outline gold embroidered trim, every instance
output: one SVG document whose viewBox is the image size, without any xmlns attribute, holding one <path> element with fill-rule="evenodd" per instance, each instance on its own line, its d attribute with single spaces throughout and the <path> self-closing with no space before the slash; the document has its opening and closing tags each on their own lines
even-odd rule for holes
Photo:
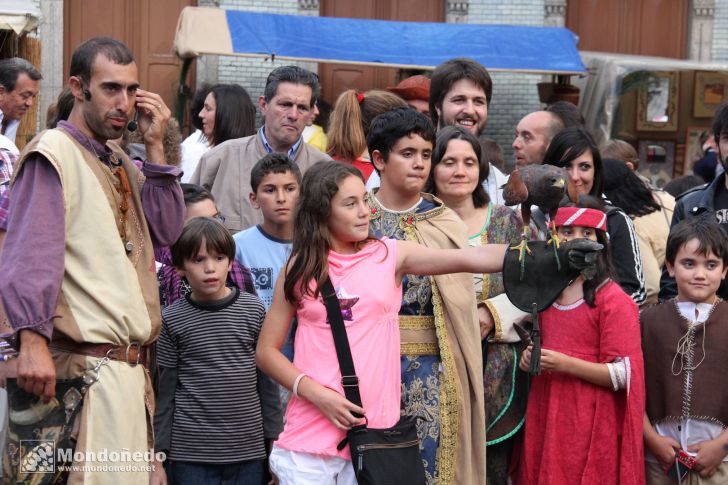
<svg viewBox="0 0 728 485">
<path fill-rule="evenodd" d="M 456 377 L 457 371 L 446 327 L 441 294 L 433 277 L 432 284 L 432 299 L 435 317 L 435 324 L 440 350 L 442 368 L 440 392 L 440 441 L 437 453 L 437 469 L 439 473 L 438 480 L 439 484 L 450 484 L 455 483 L 455 476 L 458 452 L 457 445 L 459 430 L 460 412 Z"/>
<path fill-rule="evenodd" d="M 494 322 L 494 334 L 493 341 L 500 341 L 503 337 L 503 324 L 499 314 L 498 313 L 496 308 L 491 301 L 485 300 L 483 303 L 490 312 L 493 318 Z"/>
<path fill-rule="evenodd" d="M 415 210 L 399 214 L 399 223 L 401 228 L 405 231 L 415 225 L 417 221 L 423 221 L 441 215 L 445 208 L 444 203 L 439 199 L 431 194 L 421 193 L 423 199 L 431 201 L 438 206 L 425 212 L 419 213 Z M 371 219 L 376 219 L 381 218 L 382 212 L 387 210 L 379 202 L 375 195 L 378 190 L 377 188 L 369 193 L 368 202 L 371 209 Z M 415 237 L 410 240 L 416 240 Z"/>
<path fill-rule="evenodd" d="M 404 344 L 411 345 L 413 350 L 420 349 L 434 345 L 439 347 L 442 369 L 440 379 L 440 440 L 437 452 L 435 469 L 438 474 L 438 483 L 445 484 L 455 483 L 455 468 L 457 461 L 457 445 L 460 415 L 457 382 L 457 371 L 447 332 L 441 296 L 433 277 L 431 281 L 435 328 L 438 344 L 422 343 Z M 399 224 L 405 235 L 405 239 L 421 243 L 415 230 L 416 222 L 426 220 L 441 215 L 445 209 L 444 203 L 435 196 L 425 193 L 421 193 L 422 197 L 438 206 L 423 213 L 408 212 L 400 215 Z M 381 219 L 384 209 L 374 195 L 377 189 L 369 193 L 369 204 L 371 208 L 371 219 Z M 405 350 L 401 349 L 401 355 L 418 355 Z"/>
<path fill-rule="evenodd" d="M 417 356 L 436 356 L 440 354 L 439 348 L 437 343 L 400 343 L 400 355 Z"/>
<path fill-rule="evenodd" d="M 410 316 L 399 316 L 399 328 L 402 330 L 426 330 L 435 329 L 435 321 L 434 316 L 418 316 L 414 315 Z"/>
<path fill-rule="evenodd" d="M 425 212 L 414 214 L 417 221 L 427 220 L 428 219 L 439 216 L 444 212 L 445 206 L 443 202 L 439 199 L 433 195 L 425 193 L 421 193 L 421 195 L 425 200 L 429 200 L 438 206 Z"/>
<path fill-rule="evenodd" d="M 402 228 L 405 234 L 407 240 L 416 242 L 420 244 L 422 244 L 417 237 L 413 226 L 411 225 L 404 225 Z M 434 283 L 433 281 L 433 285 L 434 287 Z"/>
</svg>

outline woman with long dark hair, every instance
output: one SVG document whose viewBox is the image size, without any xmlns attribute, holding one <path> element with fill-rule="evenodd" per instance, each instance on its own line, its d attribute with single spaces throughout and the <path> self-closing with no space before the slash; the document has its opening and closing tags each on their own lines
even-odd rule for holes
<svg viewBox="0 0 728 485">
<path fill-rule="evenodd" d="M 661 274 L 661 269 L 665 261 L 665 248 L 676 200 L 669 193 L 659 190 L 652 191 L 622 160 L 606 159 L 603 162 L 605 171 L 604 175 L 604 193 L 611 204 L 623 210 L 632 220 L 639 242 L 645 279 L 646 293 L 646 304 L 654 304 L 658 302 L 659 285 Z"/>
<path fill-rule="evenodd" d="M 553 138 L 544 158 L 544 163 L 565 168 L 568 182 L 566 202 L 578 203 L 580 195 L 589 195 L 603 200 L 604 170 L 600 153 L 592 136 L 584 128 L 572 127 L 561 131 Z M 630 217 L 619 208 L 608 205 L 604 208 L 607 215 L 607 229 L 616 272 L 615 279 L 625 292 L 639 305 L 643 304 L 646 296 L 642 262 L 638 239 Z"/>
<path fill-rule="evenodd" d="M 488 176 L 489 163 L 482 158 L 480 141 L 466 129 L 449 125 L 438 132 L 435 146 L 432 156 L 432 167 L 425 191 L 438 197 L 461 218 L 468 228 L 468 245 L 477 247 L 497 243 L 512 243 L 518 240 L 523 229 L 523 223 L 519 215 L 510 208 L 492 203 L 482 183 Z M 476 298 L 480 320 L 484 366 L 484 377 L 487 451 L 486 470 L 486 483 L 494 485 L 506 484 L 514 441 L 513 437 L 523 424 L 526 400 L 527 374 L 517 369 L 520 344 L 500 343 L 500 328 L 492 329 L 485 324 L 491 319 L 482 314 L 487 311 L 487 300 L 504 292 L 502 273 L 474 274 Z"/>
<path fill-rule="evenodd" d="M 202 109 L 199 113 L 202 123 L 202 130 L 211 147 L 218 145 L 230 139 L 247 137 L 255 133 L 255 108 L 247 91 L 242 87 L 236 84 L 219 84 L 212 87 L 206 98 Z"/>
</svg>

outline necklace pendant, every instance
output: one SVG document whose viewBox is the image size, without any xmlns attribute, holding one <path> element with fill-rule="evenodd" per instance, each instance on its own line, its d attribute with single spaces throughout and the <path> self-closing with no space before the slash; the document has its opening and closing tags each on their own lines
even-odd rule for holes
<svg viewBox="0 0 728 485">
<path fill-rule="evenodd" d="M 125 244 L 125 248 L 128 255 L 129 254 L 133 251 L 134 247 L 133 243 L 131 241 L 127 241 Z"/>
</svg>

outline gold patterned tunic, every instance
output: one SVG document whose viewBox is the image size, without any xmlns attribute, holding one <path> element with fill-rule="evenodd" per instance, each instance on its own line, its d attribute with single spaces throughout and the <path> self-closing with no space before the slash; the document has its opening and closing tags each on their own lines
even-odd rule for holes
<svg viewBox="0 0 728 485">
<path fill-rule="evenodd" d="M 455 274 L 432 277 L 408 275 L 403 278 L 403 298 L 400 313 L 402 389 L 402 414 L 419 416 L 418 430 L 423 461 L 429 484 L 481 484 L 485 478 L 485 424 L 482 400 L 482 360 L 473 286 L 471 274 Z M 399 212 L 389 210 L 380 205 L 373 192 L 368 198 L 372 212 L 370 232 L 373 236 L 415 241 L 428 246 L 446 249 L 467 247 L 466 228 L 456 215 L 433 196 L 424 193 L 420 202 L 409 211 Z"/>
</svg>

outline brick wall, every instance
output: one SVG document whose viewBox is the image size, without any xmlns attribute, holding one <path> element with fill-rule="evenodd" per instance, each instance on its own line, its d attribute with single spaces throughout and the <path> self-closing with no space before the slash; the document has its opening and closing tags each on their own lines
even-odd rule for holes
<svg viewBox="0 0 728 485">
<path fill-rule="evenodd" d="M 522 25 L 541 26 L 544 22 L 544 0 L 471 0 L 469 3 L 468 16 L 468 23 L 481 23 Z"/>
<path fill-rule="evenodd" d="M 498 142 L 503 150 L 506 168 L 512 168 L 514 164 L 512 146 L 516 124 L 526 113 L 540 109 L 536 84 L 542 80 L 541 76 L 511 73 L 492 73 L 494 88 L 486 134 Z M 544 0 L 470 0 L 467 23 L 500 24 L 539 26 L 544 25 Z"/>
<path fill-rule="evenodd" d="M 515 126 L 525 114 L 540 109 L 541 105 L 539 101 L 536 84 L 541 81 L 541 76 L 512 73 L 491 73 L 494 85 L 493 94 L 489 112 L 488 123 L 485 133 L 488 137 L 495 139 L 500 145 L 504 152 L 505 167 L 510 170 L 514 166 L 513 151 L 511 145 L 514 139 Z"/>
</svg>

